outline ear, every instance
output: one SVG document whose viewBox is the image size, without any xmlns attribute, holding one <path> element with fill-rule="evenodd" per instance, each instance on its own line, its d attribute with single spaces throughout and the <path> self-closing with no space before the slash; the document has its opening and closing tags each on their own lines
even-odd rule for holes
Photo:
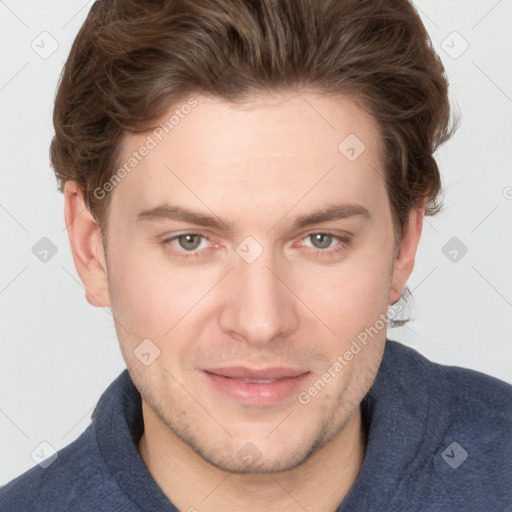
<svg viewBox="0 0 512 512">
<path fill-rule="evenodd" d="M 111 307 L 108 287 L 106 262 L 100 228 L 90 212 L 84 201 L 82 190 L 76 181 L 71 180 L 66 182 L 64 187 L 65 219 L 75 266 L 85 289 L 87 301 L 93 306 L 102 307 Z"/>
<path fill-rule="evenodd" d="M 394 304 L 399 300 L 403 289 L 412 272 L 414 266 L 416 251 L 418 246 L 422 231 L 425 207 L 424 202 L 417 208 L 411 209 L 402 237 L 398 253 L 394 262 L 391 287 L 388 304 Z"/>
</svg>

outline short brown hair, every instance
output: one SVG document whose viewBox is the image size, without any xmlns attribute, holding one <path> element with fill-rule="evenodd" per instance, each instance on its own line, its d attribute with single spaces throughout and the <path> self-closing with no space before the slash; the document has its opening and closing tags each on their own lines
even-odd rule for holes
<svg viewBox="0 0 512 512">
<path fill-rule="evenodd" d="M 236 103 L 258 93 L 311 89 L 327 94 L 347 95 L 357 100 L 377 120 L 384 147 L 383 166 L 396 236 L 400 239 L 410 210 L 426 200 L 426 215 L 439 212 L 440 174 L 432 153 L 451 136 L 448 84 L 443 67 L 417 12 L 407 0 L 101 0 L 93 5 L 75 40 L 63 71 L 55 100 L 54 117 L 55 135 L 51 144 L 51 160 L 62 192 L 64 181 L 76 180 L 82 188 L 86 203 L 102 229 L 106 226 L 110 195 L 99 201 L 92 192 L 107 182 L 116 171 L 123 133 L 145 131 L 171 107 L 191 94 L 205 94 Z"/>
</svg>

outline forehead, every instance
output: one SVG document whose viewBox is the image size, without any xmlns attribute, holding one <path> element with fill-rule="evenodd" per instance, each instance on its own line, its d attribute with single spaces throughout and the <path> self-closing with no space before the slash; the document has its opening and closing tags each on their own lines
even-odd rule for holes
<svg viewBox="0 0 512 512">
<path fill-rule="evenodd" d="M 158 120 L 154 131 L 143 134 L 129 134 L 124 138 L 119 165 L 128 171 L 113 190 L 112 209 L 119 208 L 125 211 L 154 207 L 169 201 L 193 202 L 204 209 L 207 203 L 217 207 L 245 209 L 249 202 L 262 212 L 265 207 L 280 205 L 282 210 L 300 200 L 303 204 L 358 199 L 372 203 L 384 190 L 380 137 L 376 121 L 349 98 L 327 96 L 316 93 L 294 93 L 261 95 L 241 104 L 235 104 L 207 96 L 194 96 L 194 107 L 183 108 L 188 102 L 175 105 Z"/>
</svg>

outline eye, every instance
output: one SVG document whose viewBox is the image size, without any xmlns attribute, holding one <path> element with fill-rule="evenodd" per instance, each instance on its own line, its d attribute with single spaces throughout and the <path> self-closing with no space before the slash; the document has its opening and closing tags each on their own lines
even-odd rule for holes
<svg viewBox="0 0 512 512">
<path fill-rule="evenodd" d="M 339 256 L 339 254 L 347 250 L 350 244 L 351 238 L 324 232 L 316 232 L 314 233 L 310 233 L 304 238 L 302 240 L 303 245 L 310 248 L 309 252 L 315 255 L 328 257 L 331 256 Z M 311 243 L 307 243 L 308 239 Z"/>
<path fill-rule="evenodd" d="M 198 256 L 208 251 L 210 241 L 206 236 L 195 233 L 183 233 L 166 239 L 161 242 L 165 246 L 169 246 L 171 252 L 180 257 Z"/>
<path fill-rule="evenodd" d="M 200 246 L 201 242 L 204 237 L 200 235 L 196 234 L 183 234 L 176 237 L 175 239 L 180 247 L 188 251 L 192 251 L 198 249 Z"/>
<path fill-rule="evenodd" d="M 330 247 L 332 242 L 339 238 L 333 235 L 326 233 L 315 233 L 307 236 L 305 240 L 310 239 L 314 248 L 321 249 L 326 249 Z"/>
</svg>

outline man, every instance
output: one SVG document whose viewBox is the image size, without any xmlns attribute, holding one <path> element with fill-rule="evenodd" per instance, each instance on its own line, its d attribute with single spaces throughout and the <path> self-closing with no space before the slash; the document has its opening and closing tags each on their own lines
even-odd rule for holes
<svg viewBox="0 0 512 512">
<path fill-rule="evenodd" d="M 101 0 L 95 4 L 75 41 L 63 73 L 55 103 L 52 162 L 65 197 L 65 214 L 74 261 L 92 306 L 111 307 L 126 369 L 101 396 L 90 427 L 46 468 L 35 467 L 0 490 L 0 511 L 384 511 L 512 511 L 512 390 L 509 385 L 476 372 L 433 364 L 416 352 L 386 338 L 387 320 L 399 319 L 401 294 L 411 273 L 425 215 L 439 211 L 440 177 L 432 152 L 451 135 L 446 76 L 417 14 L 408 1 L 304 0 L 190 0 L 155 2 Z"/>
</svg>

